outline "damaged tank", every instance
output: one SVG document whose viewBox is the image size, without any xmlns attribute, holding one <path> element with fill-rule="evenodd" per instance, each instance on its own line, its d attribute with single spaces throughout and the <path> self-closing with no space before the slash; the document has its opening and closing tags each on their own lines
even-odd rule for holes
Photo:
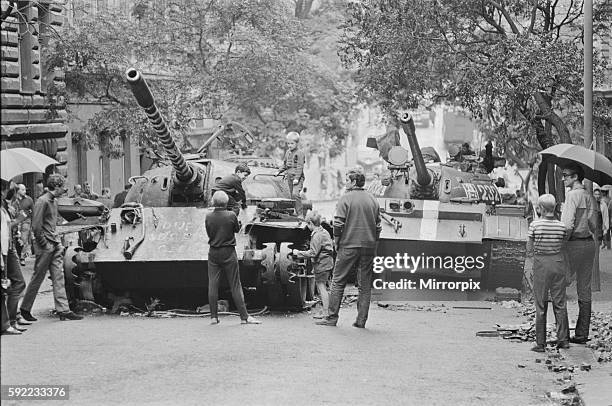
<svg viewBox="0 0 612 406">
<path fill-rule="evenodd" d="M 390 271 L 384 274 L 388 281 L 399 281 L 407 277 L 434 278 L 438 281 L 480 281 L 480 288 L 493 289 L 501 286 L 521 289 L 522 285 L 528 225 L 524 206 L 502 204 L 502 198 L 498 189 L 488 174 L 492 167 L 506 164 L 504 159 L 492 156 L 491 149 L 487 149 L 487 155 L 470 163 L 463 159 L 459 162 L 442 163 L 436 151 L 430 147 L 420 148 L 416 135 L 414 122 L 408 113 L 399 117 L 400 125 L 407 137 L 410 151 L 400 146 L 390 148 L 386 157 L 390 174 L 386 179 L 386 189 L 378 196 L 383 224 L 377 255 L 386 257 L 401 258 Z M 376 138 L 369 138 L 368 146 L 377 148 Z M 413 259 L 403 262 L 404 255 Z"/>
<path fill-rule="evenodd" d="M 136 69 L 127 69 L 126 77 L 138 104 L 144 109 L 164 149 L 170 165 L 158 167 L 130 179 L 131 187 L 122 206 L 111 210 L 108 220 L 91 231 L 91 227 L 81 231 L 72 246 L 68 247 L 65 258 L 65 272 L 71 304 L 77 309 L 93 302 L 116 309 L 123 303 L 140 307 L 155 297 L 167 307 L 195 308 L 207 303 L 207 263 L 209 246 L 204 220 L 208 213 L 214 184 L 218 178 L 234 173 L 236 162 L 207 158 L 207 149 L 213 140 L 226 136 L 239 137 L 239 142 L 253 143 L 253 138 L 247 129 L 237 123 L 230 123 L 220 127 L 195 154 L 182 154 L 173 140 L 144 79 Z M 242 226 L 236 237 L 236 249 L 240 265 L 240 276 L 248 306 L 260 306 L 300 308 L 314 295 L 314 278 L 310 264 L 292 257 L 292 249 L 306 249 L 311 233 L 295 211 L 295 203 L 281 177 L 274 176 L 278 169 L 266 158 L 249 157 L 250 176 L 243 182 L 248 206 L 239 216 Z M 226 281 L 221 280 L 220 297 L 224 297 L 224 288 L 228 288 Z"/>
</svg>

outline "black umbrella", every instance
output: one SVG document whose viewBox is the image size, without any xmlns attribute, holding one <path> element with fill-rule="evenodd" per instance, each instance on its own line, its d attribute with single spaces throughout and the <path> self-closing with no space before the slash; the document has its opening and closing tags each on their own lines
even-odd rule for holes
<svg viewBox="0 0 612 406">
<path fill-rule="evenodd" d="M 612 163 L 608 158 L 601 154 L 578 145 L 568 144 L 559 144 L 539 152 L 547 161 L 562 167 L 572 162 L 580 165 L 584 171 L 585 178 L 590 180 L 602 186 L 608 184 L 612 185 Z"/>
</svg>

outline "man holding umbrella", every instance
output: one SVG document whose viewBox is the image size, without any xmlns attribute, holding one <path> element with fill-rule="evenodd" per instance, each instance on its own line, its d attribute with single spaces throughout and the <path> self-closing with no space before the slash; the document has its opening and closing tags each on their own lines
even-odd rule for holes
<svg viewBox="0 0 612 406">
<path fill-rule="evenodd" d="M 577 282 L 577 292 L 579 308 L 579 313 L 574 336 L 570 338 L 570 343 L 585 344 L 588 340 L 590 327 L 591 307 L 591 285 L 592 271 L 596 248 L 596 243 L 593 238 L 596 233 L 597 222 L 596 217 L 597 211 L 594 199 L 582 184 L 584 177 L 584 169 L 576 163 L 569 163 L 564 166 L 562 172 L 565 186 L 571 189 L 567 194 L 565 204 L 561 216 L 561 220 L 569 230 L 569 239 L 568 243 L 569 259 L 571 270 L 576 272 Z"/>
</svg>

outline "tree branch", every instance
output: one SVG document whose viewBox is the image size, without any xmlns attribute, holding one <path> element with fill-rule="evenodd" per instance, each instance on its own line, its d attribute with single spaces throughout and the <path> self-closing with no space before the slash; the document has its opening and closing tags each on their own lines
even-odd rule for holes
<svg viewBox="0 0 612 406">
<path fill-rule="evenodd" d="M 501 12 L 506 20 L 510 26 L 513 33 L 520 36 L 520 32 L 517 27 L 515 23 L 512 19 L 510 15 L 503 5 L 500 4 L 495 1 L 491 0 L 487 0 L 487 3 L 491 4 L 494 7 Z"/>
</svg>

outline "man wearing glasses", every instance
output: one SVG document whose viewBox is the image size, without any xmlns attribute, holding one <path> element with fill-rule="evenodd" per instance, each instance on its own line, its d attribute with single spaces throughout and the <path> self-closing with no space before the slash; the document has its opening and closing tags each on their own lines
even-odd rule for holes
<svg viewBox="0 0 612 406">
<path fill-rule="evenodd" d="M 563 168 L 563 175 L 564 185 L 571 189 L 567 194 L 565 204 L 561 216 L 561 220 L 569 230 L 569 239 L 568 243 L 569 259 L 571 270 L 576 272 L 577 282 L 577 292 L 579 308 L 579 313 L 574 336 L 570 338 L 570 343 L 585 344 L 588 340 L 590 326 L 591 306 L 591 279 L 596 247 L 593 237 L 596 231 L 596 216 L 597 212 L 594 199 L 588 191 L 583 187 L 584 171 L 578 164 L 571 164 Z"/>
</svg>

